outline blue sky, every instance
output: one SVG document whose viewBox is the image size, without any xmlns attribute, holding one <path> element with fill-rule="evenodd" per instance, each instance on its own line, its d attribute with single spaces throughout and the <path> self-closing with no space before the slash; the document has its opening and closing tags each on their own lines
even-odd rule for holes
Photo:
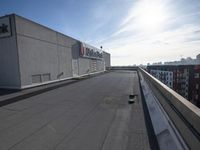
<svg viewBox="0 0 200 150">
<path fill-rule="evenodd" d="M 0 15 L 15 13 L 70 36 L 99 48 L 102 45 L 105 50 L 112 54 L 112 65 L 122 65 L 143 64 L 155 62 L 179 60 L 182 57 L 190 57 L 195 58 L 196 55 L 200 53 L 200 0 L 50 0 L 46 1 L 36 0 L 32 1 L 22 0 L 0 0 Z"/>
</svg>

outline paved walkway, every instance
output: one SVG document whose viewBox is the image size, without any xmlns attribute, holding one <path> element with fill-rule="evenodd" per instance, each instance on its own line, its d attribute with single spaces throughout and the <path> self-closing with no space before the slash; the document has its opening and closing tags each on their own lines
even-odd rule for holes
<svg viewBox="0 0 200 150">
<path fill-rule="evenodd" d="M 145 123 L 139 87 L 138 78 L 136 72 L 124 71 L 118 71 L 109 73 L 89 79 L 84 80 L 46 92 L 6 106 L 0 107 L 0 149 L 5 150 L 9 149 L 14 150 L 135 150 L 146 150 L 150 149 Z M 136 101 L 134 104 L 128 104 L 128 97 L 130 93 L 137 94 Z"/>
</svg>

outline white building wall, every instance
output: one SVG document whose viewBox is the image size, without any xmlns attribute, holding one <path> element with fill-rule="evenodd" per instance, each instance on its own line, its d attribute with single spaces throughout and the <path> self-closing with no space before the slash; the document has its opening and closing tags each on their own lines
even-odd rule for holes
<svg viewBox="0 0 200 150">
<path fill-rule="evenodd" d="M 109 65 L 110 58 L 110 54 L 106 53 L 105 56 L 106 58 L 97 59 L 89 57 L 85 58 L 80 55 L 81 42 L 72 38 L 62 34 L 43 26 L 22 17 L 15 15 L 9 15 L 11 18 L 12 36 L 2 38 L 0 36 L 0 70 L 1 68 L 0 77 L 0 87 L 17 88 L 25 88 L 66 79 L 71 78 L 74 76 L 79 76 L 97 72 L 104 71 L 105 69 L 106 60 Z"/>
<path fill-rule="evenodd" d="M 48 82 L 59 80 L 67 78 L 72 77 L 72 56 L 71 52 L 72 50 L 72 46 L 78 42 L 73 39 L 67 37 L 48 28 L 44 27 L 26 19 L 16 16 L 16 24 L 17 36 L 18 46 L 19 58 L 21 77 L 22 86 L 25 87 L 35 84 L 40 84 L 44 82 Z M 48 75 L 49 77 L 44 79 L 45 75 Z M 35 80 L 35 77 L 42 79 Z"/>
<path fill-rule="evenodd" d="M 2 25 L 4 21 L 5 18 L 10 19 L 11 31 L 11 35 L 9 36 L 5 36 L 2 34 L 1 33 L 0 42 L 0 88 L 20 88 L 21 84 L 20 83 L 20 78 L 18 57 L 17 48 L 17 43 L 16 39 L 14 15 L 9 16 L 1 17 L 0 20 L 2 21 L 0 25 Z"/>
<path fill-rule="evenodd" d="M 97 60 L 97 71 L 104 71 L 105 69 L 105 61 L 103 60 L 104 61 L 100 60 Z"/>
<path fill-rule="evenodd" d="M 81 75 L 92 73 L 91 72 L 90 65 L 90 61 L 92 60 L 85 58 L 79 58 L 78 61 L 79 72 L 78 70 L 80 76 Z"/>
<path fill-rule="evenodd" d="M 109 53 L 105 52 L 103 52 L 103 55 L 105 63 L 105 67 L 110 67 L 111 66 L 110 55 Z"/>
</svg>

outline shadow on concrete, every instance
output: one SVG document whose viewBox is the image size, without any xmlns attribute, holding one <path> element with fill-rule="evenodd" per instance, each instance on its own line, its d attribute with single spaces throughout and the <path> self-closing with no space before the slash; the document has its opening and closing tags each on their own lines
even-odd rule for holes
<svg viewBox="0 0 200 150">
<path fill-rule="evenodd" d="M 145 122 L 147 130 L 149 140 L 151 149 L 154 150 L 160 150 L 158 143 L 153 127 L 152 123 L 148 109 L 147 104 L 146 105 L 144 94 L 142 88 L 140 80 L 141 81 L 140 75 L 138 74 L 139 79 L 139 83 L 141 95 L 142 104 L 144 112 Z"/>
<path fill-rule="evenodd" d="M 11 89 L 1 89 L 0 87 L 0 96 L 2 96 L 14 93 L 19 92 L 21 90 Z"/>
</svg>

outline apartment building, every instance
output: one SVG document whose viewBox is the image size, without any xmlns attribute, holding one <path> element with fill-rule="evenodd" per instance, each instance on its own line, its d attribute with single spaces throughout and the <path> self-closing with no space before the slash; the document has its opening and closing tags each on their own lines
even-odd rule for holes
<svg viewBox="0 0 200 150">
<path fill-rule="evenodd" d="M 199 107 L 200 107 L 200 65 L 153 65 L 151 66 L 147 66 L 147 68 L 148 72 L 165 84 L 172 89 Z"/>
</svg>

